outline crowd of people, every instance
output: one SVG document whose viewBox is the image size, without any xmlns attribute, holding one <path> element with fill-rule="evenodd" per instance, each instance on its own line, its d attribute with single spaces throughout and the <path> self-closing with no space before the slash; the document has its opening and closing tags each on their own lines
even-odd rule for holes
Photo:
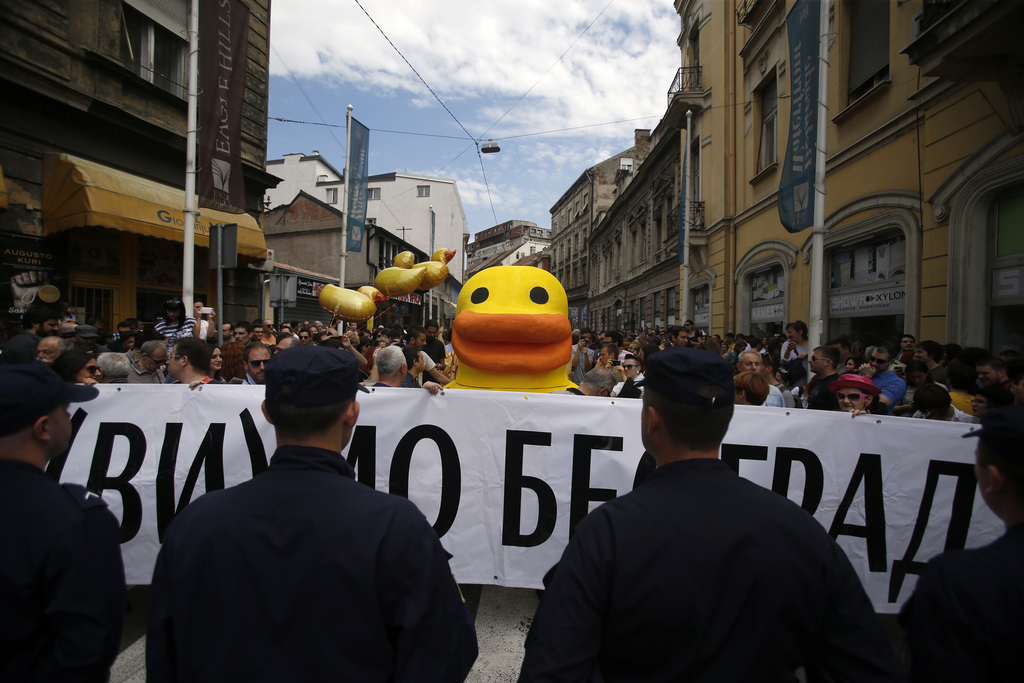
<svg viewBox="0 0 1024 683">
<path fill-rule="evenodd" d="M 798 320 L 787 325 L 785 334 L 768 337 L 728 333 L 724 337 L 704 334 L 689 322 L 653 333 L 608 331 L 598 336 L 591 329 L 574 330 L 572 356 L 568 367 L 569 377 L 579 384 L 579 394 L 641 398 L 642 390 L 634 384 L 644 376 L 650 356 L 669 347 L 700 348 L 720 356 L 735 368 L 736 404 L 849 412 L 855 416 L 862 414 L 889 415 L 945 421 L 977 423 L 986 410 L 1013 404 L 1024 405 L 1024 365 L 1018 344 L 1005 344 L 995 353 L 985 349 L 916 339 L 911 333 L 870 346 L 841 336 L 810 349 L 805 322 Z"/>
<path fill-rule="evenodd" d="M 916 339 L 911 333 L 870 346 L 841 336 L 809 349 L 807 324 L 797 319 L 786 327 L 786 333 L 765 337 L 739 334 L 709 335 L 688 322 L 662 331 L 574 330 L 566 376 L 580 387 L 567 392 L 593 396 L 642 398 L 641 383 L 651 356 L 667 348 L 680 347 L 712 351 L 735 367 L 736 404 L 894 416 L 977 423 L 987 409 L 1024 403 L 1024 365 L 1018 344 L 1006 344 L 996 351 Z M 459 363 L 449 336 L 434 319 L 422 326 L 361 329 L 352 324 L 343 330 L 317 320 L 283 322 L 278 330 L 270 319 L 216 324 L 213 310 L 196 301 L 191 317 L 180 300 L 169 300 L 155 325 L 143 326 L 134 317 L 119 322 L 114 333 L 104 330 L 99 319 L 62 321 L 55 311 L 37 307 L 25 313 L 22 332 L 0 342 L 0 364 L 38 362 L 49 366 L 65 381 L 90 385 L 100 383 L 161 384 L 264 384 L 266 361 L 279 352 L 297 346 L 327 346 L 350 354 L 358 361 L 361 381 L 367 386 L 422 387 L 435 394 L 456 377 Z"/>
</svg>

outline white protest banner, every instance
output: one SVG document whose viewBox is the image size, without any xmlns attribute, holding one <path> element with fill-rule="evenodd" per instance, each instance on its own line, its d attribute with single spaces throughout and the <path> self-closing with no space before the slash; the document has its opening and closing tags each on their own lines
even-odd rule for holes
<svg viewBox="0 0 1024 683">
<path fill-rule="evenodd" d="M 435 397 L 422 390 L 382 388 L 360 396 L 360 422 L 345 453 L 361 482 L 412 499 L 438 531 L 459 582 L 538 588 L 545 572 L 557 562 L 575 524 L 598 504 L 629 492 L 655 465 L 640 443 L 640 400 L 451 390 Z M 1002 534 L 1002 525 L 978 495 L 973 472 L 974 440 L 959 438 L 972 426 L 919 420 L 740 406 L 737 410 L 720 456 L 742 476 L 785 495 L 808 510 L 833 535 L 850 558 L 878 612 L 895 612 L 910 595 L 925 561 L 942 550 L 987 544 Z M 148 584 L 163 533 L 175 514 L 205 491 L 239 484 L 265 469 L 275 447 L 274 433 L 261 412 L 263 387 L 207 386 L 193 392 L 184 387 L 105 385 L 96 401 L 70 406 L 76 433 L 67 457 L 53 460 L 47 470 L 61 481 L 85 484 L 102 494 L 121 523 L 122 547 L 129 584 Z"/>
</svg>

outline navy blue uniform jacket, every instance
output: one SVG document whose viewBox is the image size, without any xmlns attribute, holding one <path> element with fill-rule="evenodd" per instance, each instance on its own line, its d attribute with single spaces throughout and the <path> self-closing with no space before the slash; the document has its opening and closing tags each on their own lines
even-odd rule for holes
<svg viewBox="0 0 1024 683">
<path fill-rule="evenodd" d="M 446 552 L 421 512 L 407 499 L 378 492 L 353 480 L 353 470 L 339 453 L 316 448 L 285 446 L 278 448 L 267 471 L 238 486 L 205 494 L 190 504 L 171 523 L 157 561 L 151 588 L 147 640 L 147 672 L 150 683 L 165 681 L 411 681 L 462 681 L 477 656 L 476 633 L 449 568 Z"/>
<path fill-rule="evenodd" d="M 126 588 L 116 520 L 101 497 L 76 484 L 59 485 L 38 467 L 19 461 L 0 461 L 0 681 L 38 682 L 45 681 L 106 681 L 119 648 L 126 603 Z"/>
<path fill-rule="evenodd" d="M 660 466 L 634 491 L 597 507 L 578 525 L 549 584 L 528 637 L 520 681 L 686 681 L 691 682 L 796 681 L 795 670 L 804 665 L 809 681 L 901 681 L 898 663 L 859 580 L 844 553 L 813 517 L 785 498 L 738 476 L 718 459 L 694 459 Z"/>
<path fill-rule="evenodd" d="M 1020 681 L 1024 674 L 1024 524 L 1012 528 L 990 545 L 979 548 L 943 553 L 931 559 L 919 579 L 914 593 L 901 612 L 900 621 L 906 629 L 906 639 L 911 655 L 911 680 L 916 682 L 971 681 Z"/>
</svg>

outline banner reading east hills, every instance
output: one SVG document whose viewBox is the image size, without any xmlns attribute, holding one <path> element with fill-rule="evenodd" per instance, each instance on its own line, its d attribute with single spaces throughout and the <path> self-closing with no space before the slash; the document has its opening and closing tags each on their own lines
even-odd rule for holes
<svg viewBox="0 0 1024 683">
<path fill-rule="evenodd" d="M 368 166 L 368 147 L 369 129 L 350 116 L 351 127 L 350 134 L 349 168 L 345 172 L 351 176 L 347 178 L 349 190 L 347 211 L 348 215 L 347 225 L 348 229 L 347 251 L 360 252 L 365 226 L 367 202 Z"/>
<path fill-rule="evenodd" d="M 198 70 L 199 74 L 197 187 L 200 207 L 231 213 L 246 212 L 245 189 L 241 165 L 241 129 L 248 56 L 249 9 L 239 0 L 199 0 L 199 41 Z"/>
<path fill-rule="evenodd" d="M 790 127 L 778 198 L 778 208 L 782 224 L 791 234 L 813 227 L 815 192 L 818 89 L 818 74 L 820 15 L 820 0 L 798 0 L 786 18 L 790 61 L 791 95 Z"/>
</svg>

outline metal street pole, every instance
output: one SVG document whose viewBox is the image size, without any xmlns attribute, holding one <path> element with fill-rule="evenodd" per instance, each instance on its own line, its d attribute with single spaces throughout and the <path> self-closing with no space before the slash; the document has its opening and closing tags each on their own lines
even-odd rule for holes
<svg viewBox="0 0 1024 683">
<path fill-rule="evenodd" d="M 683 260 L 682 279 L 680 288 L 681 298 L 679 303 L 681 319 L 676 322 L 681 326 L 687 317 L 686 313 L 690 296 L 690 234 L 692 226 L 690 224 L 690 178 L 692 170 L 690 166 L 691 154 L 691 132 L 692 110 L 687 110 L 686 115 L 686 134 L 685 157 L 682 167 L 685 171 L 683 189 L 683 200 L 680 204 L 680 210 L 684 212 L 684 241 L 680 248 L 683 252 Z"/>
<path fill-rule="evenodd" d="M 183 251 L 183 280 L 182 299 L 187 316 L 192 312 L 194 293 L 194 243 L 195 221 L 197 110 L 198 100 L 198 14 L 199 0 L 192 0 L 191 5 L 189 27 L 189 42 L 187 92 L 186 168 Z"/>
<path fill-rule="evenodd" d="M 349 211 L 348 206 L 349 186 L 351 178 L 350 166 L 351 122 L 353 105 L 347 105 L 346 122 L 347 136 L 346 145 L 343 190 L 343 212 L 341 242 L 340 269 L 340 276 L 339 287 L 345 288 L 346 267 L 347 259 L 347 240 Z"/>
<path fill-rule="evenodd" d="M 823 248 L 825 209 L 826 139 L 828 85 L 828 0 L 821 0 L 819 22 L 819 66 L 816 157 L 814 221 L 812 237 L 810 281 L 809 332 L 809 353 L 822 343 L 823 327 L 823 289 L 824 285 Z"/>
<path fill-rule="evenodd" d="M 217 323 L 217 328 L 218 346 L 223 347 L 224 342 L 223 335 L 223 323 L 226 319 L 224 302 L 223 297 L 223 272 L 224 230 L 223 224 L 219 224 L 215 226 L 211 226 L 211 233 L 214 228 L 219 232 L 217 260 L 217 305 L 220 309 L 222 317 L 214 318 Z"/>
</svg>

